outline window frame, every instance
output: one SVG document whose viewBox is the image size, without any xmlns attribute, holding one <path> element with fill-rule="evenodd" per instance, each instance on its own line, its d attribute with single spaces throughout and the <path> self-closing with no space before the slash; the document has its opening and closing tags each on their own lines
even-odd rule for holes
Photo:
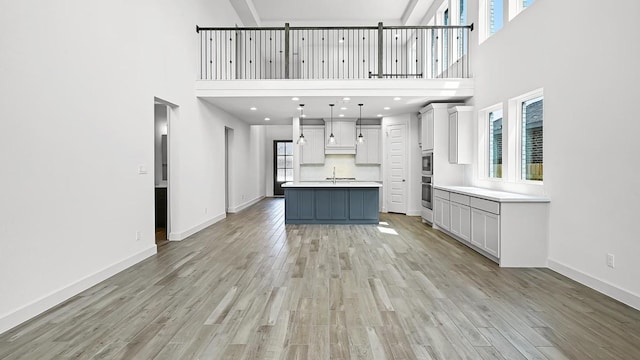
<svg viewBox="0 0 640 360">
<path fill-rule="evenodd" d="M 505 9 L 505 2 L 509 1 L 509 5 L 512 0 L 481 0 L 479 2 L 479 14 L 480 30 L 479 43 L 481 44 L 489 38 L 497 33 L 507 25 L 507 22 L 505 16 L 505 11 L 509 9 Z M 491 5 L 492 1 L 494 1 L 497 3 L 501 3 L 502 7 L 502 27 L 498 29 L 493 33 L 491 33 Z"/>
<path fill-rule="evenodd" d="M 478 132 L 479 137 L 478 142 L 478 151 L 479 157 L 478 162 L 480 179 L 495 182 L 508 182 L 507 170 L 509 165 L 507 161 L 508 140 L 507 113 L 505 110 L 504 104 L 501 102 L 485 108 L 478 112 L 479 119 L 478 123 L 481 128 Z M 502 153 L 502 177 L 490 177 L 490 128 L 489 117 L 490 113 L 502 110 L 503 128 Z"/>
<path fill-rule="evenodd" d="M 542 122 L 543 136 L 543 170 L 544 168 L 544 132 L 545 124 L 544 97 L 543 89 L 538 89 L 520 96 L 514 99 L 515 112 L 516 132 L 516 179 L 515 179 L 517 183 L 534 185 L 544 185 L 544 169 L 543 172 L 543 180 L 528 180 L 523 178 L 523 155 L 522 144 L 524 135 L 523 134 L 523 120 L 522 118 L 523 114 L 522 107 L 525 102 L 539 98 L 543 99 L 543 106 L 542 110 L 543 118 Z"/>
<path fill-rule="evenodd" d="M 533 0 L 529 6 L 527 7 L 524 6 L 524 0 L 509 0 L 508 4 L 509 6 L 509 22 L 523 11 L 529 8 L 537 0 Z"/>
</svg>

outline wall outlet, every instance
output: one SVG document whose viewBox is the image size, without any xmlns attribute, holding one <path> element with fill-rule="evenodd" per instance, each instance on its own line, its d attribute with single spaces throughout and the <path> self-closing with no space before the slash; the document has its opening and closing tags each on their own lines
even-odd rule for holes
<svg viewBox="0 0 640 360">
<path fill-rule="evenodd" d="M 611 268 L 615 268 L 615 256 L 612 254 L 607 254 L 607 266 Z"/>
<path fill-rule="evenodd" d="M 138 174 L 147 174 L 147 170 L 145 166 L 143 165 L 138 165 Z"/>
<path fill-rule="evenodd" d="M 136 241 L 138 241 L 142 238 L 141 237 L 140 231 L 136 231 L 136 236 L 135 234 Z"/>
</svg>

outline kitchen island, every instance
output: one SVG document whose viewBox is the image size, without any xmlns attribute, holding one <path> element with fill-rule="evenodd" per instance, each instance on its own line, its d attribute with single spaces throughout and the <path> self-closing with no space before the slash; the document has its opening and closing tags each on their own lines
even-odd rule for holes
<svg viewBox="0 0 640 360">
<path fill-rule="evenodd" d="M 382 185 L 376 182 L 365 182 L 347 181 L 343 182 L 320 181 L 316 182 L 288 182 L 282 185 L 285 193 L 285 224 L 379 224 L 379 189 Z"/>
</svg>

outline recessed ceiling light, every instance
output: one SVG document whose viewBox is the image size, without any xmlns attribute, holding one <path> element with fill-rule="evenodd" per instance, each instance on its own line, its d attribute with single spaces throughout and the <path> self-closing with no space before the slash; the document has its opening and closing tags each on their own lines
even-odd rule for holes
<svg viewBox="0 0 640 360">
<path fill-rule="evenodd" d="M 348 97 L 345 97 L 344 96 L 343 101 L 349 101 L 352 100 Z"/>
<path fill-rule="evenodd" d="M 383 117 L 383 115 L 382 114 L 378 114 L 377 117 Z"/>
<path fill-rule="evenodd" d="M 255 107 L 251 107 L 250 109 L 251 111 L 255 111 L 258 109 Z"/>
<path fill-rule="evenodd" d="M 384 110 L 389 110 L 392 108 L 388 107 L 384 107 Z"/>
<path fill-rule="evenodd" d="M 265 117 L 264 119 L 265 121 L 269 121 L 272 120 L 268 117 Z"/>
<path fill-rule="evenodd" d="M 347 107 L 341 107 L 340 110 L 347 110 Z"/>
<path fill-rule="evenodd" d="M 401 100 L 401 98 L 400 97 L 396 97 L 392 100 L 397 101 Z"/>
<path fill-rule="evenodd" d="M 339 114 L 339 117 L 344 117 L 344 114 Z"/>
<path fill-rule="evenodd" d="M 291 101 L 292 100 L 293 101 L 297 101 L 300 99 L 297 97 L 292 97 Z"/>
</svg>

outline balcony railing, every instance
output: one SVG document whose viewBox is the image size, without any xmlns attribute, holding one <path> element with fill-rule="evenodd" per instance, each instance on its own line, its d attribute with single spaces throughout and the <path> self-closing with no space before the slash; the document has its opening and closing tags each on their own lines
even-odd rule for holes
<svg viewBox="0 0 640 360">
<path fill-rule="evenodd" d="M 356 79 L 379 78 L 470 78 L 469 34 L 473 29 L 473 25 L 457 26 L 384 26 L 380 23 L 375 27 L 291 27 L 287 24 L 283 27 L 233 27 L 197 28 L 200 38 L 199 80 L 263 79 Z"/>
</svg>

